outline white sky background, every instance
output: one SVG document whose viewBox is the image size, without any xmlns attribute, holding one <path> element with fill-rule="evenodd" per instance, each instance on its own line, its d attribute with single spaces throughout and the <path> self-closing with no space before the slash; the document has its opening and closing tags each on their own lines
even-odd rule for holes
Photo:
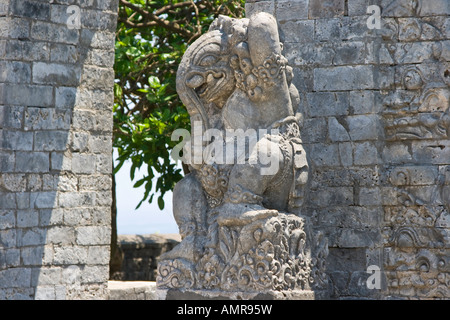
<svg viewBox="0 0 450 320">
<path fill-rule="evenodd" d="M 134 210 L 144 195 L 145 187 L 133 188 L 134 183 L 143 176 L 142 172 L 148 172 L 144 164 L 140 171 L 136 169 L 135 180 L 131 182 L 130 175 L 131 160 L 124 164 L 115 177 L 116 181 L 117 220 L 118 234 L 124 234 L 179 233 L 178 227 L 173 217 L 172 210 L 172 193 L 167 192 L 164 197 L 165 203 L 165 207 L 162 212 L 157 205 L 157 195 L 154 196 L 154 200 L 150 205 L 146 200 L 138 210 Z M 117 158 L 116 150 L 114 150 L 114 159 Z M 153 183 L 154 187 L 157 184 Z"/>
</svg>

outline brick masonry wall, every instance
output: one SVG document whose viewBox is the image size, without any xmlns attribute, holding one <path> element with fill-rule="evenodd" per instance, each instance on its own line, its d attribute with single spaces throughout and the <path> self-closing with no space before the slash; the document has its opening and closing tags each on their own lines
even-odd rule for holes
<svg viewBox="0 0 450 320">
<path fill-rule="evenodd" d="M 114 41 L 118 0 L 0 0 L 0 299 L 75 299 L 106 298 L 109 262 L 111 215 L 112 128 Z"/>
<path fill-rule="evenodd" d="M 308 201 L 302 211 L 312 219 L 316 229 L 322 230 L 328 238 L 330 250 L 327 264 L 331 298 L 429 298 L 450 297 L 450 139 L 449 91 L 450 71 L 450 2 L 446 0 L 319 0 L 261 1 L 248 0 L 246 6 L 247 16 L 259 11 L 269 12 L 277 18 L 285 54 L 294 70 L 294 82 L 300 92 L 302 100 L 298 110 L 304 113 L 302 136 L 311 166 Z M 380 9 L 379 28 L 375 25 L 376 12 L 368 10 L 369 5 L 375 5 Z M 374 264 L 381 272 L 368 273 L 367 269 Z M 380 275 L 379 290 L 376 279 Z"/>
</svg>

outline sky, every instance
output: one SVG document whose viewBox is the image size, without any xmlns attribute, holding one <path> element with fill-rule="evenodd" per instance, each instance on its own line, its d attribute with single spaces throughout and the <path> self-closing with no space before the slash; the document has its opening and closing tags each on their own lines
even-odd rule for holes
<svg viewBox="0 0 450 320">
<path fill-rule="evenodd" d="M 162 212 L 157 205 L 157 196 L 155 195 L 153 203 L 144 202 L 138 210 L 134 210 L 142 198 L 145 190 L 144 186 L 137 188 L 133 188 L 133 184 L 140 179 L 147 170 L 144 165 L 139 172 L 137 170 L 134 182 L 130 180 L 130 173 L 131 161 L 125 163 L 116 175 L 117 224 L 118 234 L 145 234 L 158 233 L 162 234 L 169 233 L 179 233 L 178 227 L 173 217 L 172 210 L 172 193 L 166 193 L 164 197 L 165 203 L 165 207 Z M 114 159 L 118 158 L 115 150 Z"/>
</svg>

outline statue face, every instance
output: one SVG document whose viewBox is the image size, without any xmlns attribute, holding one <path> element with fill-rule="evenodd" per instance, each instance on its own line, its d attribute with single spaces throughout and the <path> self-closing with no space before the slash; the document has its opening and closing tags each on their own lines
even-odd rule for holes
<svg viewBox="0 0 450 320">
<path fill-rule="evenodd" d="M 222 107 L 235 88 L 235 81 L 232 69 L 229 62 L 230 54 L 225 52 L 226 45 L 222 44 L 223 39 L 222 34 L 218 32 L 214 32 L 213 36 L 209 35 L 205 39 L 199 38 L 193 45 L 191 53 L 191 65 L 187 71 L 185 79 L 187 87 L 193 89 L 203 103 L 214 103 L 218 107 Z"/>
</svg>

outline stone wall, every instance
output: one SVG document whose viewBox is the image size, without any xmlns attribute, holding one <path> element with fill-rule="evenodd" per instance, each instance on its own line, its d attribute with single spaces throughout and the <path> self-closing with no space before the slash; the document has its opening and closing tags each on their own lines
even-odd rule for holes
<svg viewBox="0 0 450 320">
<path fill-rule="evenodd" d="M 114 42 L 118 1 L 114 0 L 0 0 L 0 299 L 83 299 L 107 297 L 107 286 L 110 245 L 111 212 L 112 127 Z"/>
<path fill-rule="evenodd" d="M 122 262 L 120 270 L 112 275 L 112 280 L 131 281 L 156 281 L 156 275 L 158 259 L 160 255 L 170 250 L 180 242 L 181 238 L 179 234 L 149 234 L 147 235 L 118 235 L 118 248 L 120 252 Z"/>
<path fill-rule="evenodd" d="M 248 0 L 246 6 L 247 17 L 261 10 L 275 15 L 278 21 L 285 54 L 294 70 L 295 76 L 293 82 L 300 91 L 302 100 L 299 109 L 304 115 L 302 137 L 311 167 L 310 190 L 304 212 L 311 217 L 316 228 L 324 231 L 328 238 L 330 249 L 327 267 L 332 298 L 384 298 L 388 297 L 409 298 L 425 298 L 450 297 L 450 139 L 449 91 L 450 71 L 450 2 L 446 0 L 319 0 L 262 1 Z M 381 273 L 366 273 L 370 265 L 381 269 Z M 376 8 L 367 12 L 369 5 L 376 5 Z M 378 7 L 381 13 L 376 25 Z M 376 279 L 380 275 L 380 290 Z"/>
</svg>

